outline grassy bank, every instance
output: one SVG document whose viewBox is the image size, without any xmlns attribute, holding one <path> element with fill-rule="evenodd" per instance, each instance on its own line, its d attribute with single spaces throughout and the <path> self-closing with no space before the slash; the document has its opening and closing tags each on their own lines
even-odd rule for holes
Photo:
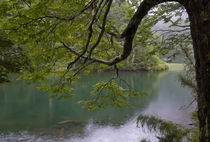
<svg viewBox="0 0 210 142">
<path fill-rule="evenodd" d="M 181 63 L 167 63 L 165 64 L 169 67 L 169 71 L 180 71 L 184 70 L 184 68 L 185 64 Z"/>
</svg>

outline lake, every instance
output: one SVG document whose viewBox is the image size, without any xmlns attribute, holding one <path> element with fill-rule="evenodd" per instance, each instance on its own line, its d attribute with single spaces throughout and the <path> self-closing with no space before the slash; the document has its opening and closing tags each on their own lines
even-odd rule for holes
<svg viewBox="0 0 210 142">
<path fill-rule="evenodd" d="M 159 72 L 155 73 L 139 72 L 134 73 L 128 72 L 122 72 L 121 77 L 129 83 L 131 87 L 139 91 L 143 91 L 147 93 L 147 96 L 139 97 L 130 99 L 129 102 L 133 107 L 118 108 L 108 107 L 104 109 L 97 109 L 93 111 L 89 111 L 81 107 L 76 101 L 87 98 L 92 89 L 92 85 L 102 80 L 107 80 L 111 78 L 110 72 L 100 73 L 93 73 L 86 76 L 82 76 L 80 80 L 75 85 L 75 91 L 74 89 L 75 98 L 58 100 L 47 97 L 48 95 L 36 89 L 37 84 L 27 86 L 23 80 L 17 80 L 13 79 L 11 83 L 6 83 L 0 86 L 0 142 L 10 142 L 14 141 L 21 142 L 37 142 L 56 141 L 77 142 L 139 142 L 144 138 L 150 139 L 153 142 L 158 141 L 153 133 L 147 133 L 147 131 L 136 127 L 136 119 L 139 114 L 154 115 L 163 119 L 172 121 L 179 124 L 183 124 L 187 126 L 191 122 L 190 117 L 190 112 L 194 109 L 192 106 L 185 109 L 183 106 L 186 106 L 191 103 L 192 97 L 190 89 L 181 87 L 181 85 L 177 76 L 182 72 Z"/>
</svg>

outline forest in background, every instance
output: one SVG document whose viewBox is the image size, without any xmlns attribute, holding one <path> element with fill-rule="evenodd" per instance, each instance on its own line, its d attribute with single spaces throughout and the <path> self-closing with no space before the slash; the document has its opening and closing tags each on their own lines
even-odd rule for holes
<svg viewBox="0 0 210 142">
<path fill-rule="evenodd" d="M 183 82 L 194 89 L 197 94 L 200 128 L 200 141 L 203 141 L 208 133 L 206 126 L 209 123 L 208 82 L 208 38 L 197 37 L 193 29 L 196 24 L 192 25 L 195 13 L 188 18 L 183 19 L 182 15 L 187 13 L 190 14 L 194 12 L 190 7 L 197 4 L 189 5 L 181 1 L 161 4 L 157 6 L 156 5 L 166 1 L 162 0 L 156 1 L 144 0 L 141 4 L 138 0 L 126 1 L 114 1 L 110 0 L 104 1 L 59 1 L 29 1 L 1 1 L 1 18 L 0 22 L 1 34 L 1 49 L 0 53 L 1 57 L 0 63 L 1 77 L 1 82 L 8 81 L 8 73 L 12 72 L 21 74 L 20 79 L 27 79 L 31 81 L 48 81 L 48 75 L 53 75 L 58 76 L 54 83 L 42 85 L 39 89 L 54 93 L 54 97 L 63 98 L 72 97 L 70 84 L 79 79 L 79 75 L 88 73 L 95 69 L 99 70 L 106 70 L 112 65 L 117 74 L 107 82 L 100 82 L 96 84 L 92 94 L 100 94 L 103 90 L 112 92 L 105 97 L 113 100 L 113 95 L 118 98 L 114 104 L 121 106 L 126 105 L 126 98 L 133 96 L 142 96 L 143 94 L 127 88 L 122 88 L 114 82 L 119 78 L 119 69 L 124 68 L 146 70 L 150 71 L 163 70 L 167 69 L 167 65 L 159 59 L 161 58 L 167 61 L 172 61 L 180 53 L 184 60 L 187 64 L 188 78 L 180 77 Z M 104 107 L 104 103 L 94 103 L 103 98 L 97 97 L 93 100 L 83 101 L 79 102 L 89 109 L 99 107 Z M 201 21 L 208 22 L 209 16 L 205 6 L 210 3 L 206 2 L 199 5 L 198 9 L 203 6 L 202 17 Z M 194 85 L 195 80 L 194 63 L 191 58 L 192 56 L 192 41 L 190 33 L 190 29 L 193 36 L 197 81 L 198 85 Z M 154 25 L 160 22 L 168 23 L 169 29 L 154 29 Z M 151 7 L 154 7 L 146 17 L 145 16 Z M 197 47 L 203 54 L 195 52 Z M 206 46 L 205 50 L 200 50 L 202 46 Z M 192 26 L 189 29 L 190 21 Z M 198 26 L 197 29 L 201 28 L 203 26 Z M 143 12 L 141 16 L 139 10 Z M 204 29 L 202 34 L 206 34 Z M 205 52 L 206 56 L 202 56 Z M 205 13 L 206 9 L 207 15 Z"/>
</svg>

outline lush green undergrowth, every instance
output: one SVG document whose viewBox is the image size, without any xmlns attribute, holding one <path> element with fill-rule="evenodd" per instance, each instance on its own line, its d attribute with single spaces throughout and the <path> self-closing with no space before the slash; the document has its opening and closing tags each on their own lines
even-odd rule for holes
<svg viewBox="0 0 210 142">
<path fill-rule="evenodd" d="M 140 58 L 137 60 L 132 61 L 134 62 L 129 61 L 129 59 L 128 59 L 124 61 L 122 66 L 120 68 L 121 70 L 130 71 L 155 71 L 153 72 L 158 71 L 165 71 L 169 69 L 166 63 L 160 59 L 157 55 L 152 55 L 146 58 Z"/>
<path fill-rule="evenodd" d="M 192 119 L 195 121 L 196 125 L 194 128 L 187 128 L 184 126 L 168 121 L 163 120 L 153 116 L 139 115 L 139 117 L 137 119 L 137 126 L 140 127 L 144 128 L 146 125 L 146 127 L 149 131 L 157 134 L 156 136 L 159 140 L 159 142 L 181 142 L 185 141 L 190 142 L 198 142 L 198 129 L 196 120 L 197 120 L 196 112 L 193 112 L 192 115 Z M 142 139 L 141 142 L 150 142 L 150 141 L 146 139 Z"/>
</svg>

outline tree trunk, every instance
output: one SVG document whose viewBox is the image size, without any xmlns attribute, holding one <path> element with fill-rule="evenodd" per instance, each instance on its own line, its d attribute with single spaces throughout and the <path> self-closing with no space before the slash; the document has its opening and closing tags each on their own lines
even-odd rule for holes
<svg viewBox="0 0 210 142">
<path fill-rule="evenodd" d="M 198 111 L 199 127 L 200 131 L 199 138 L 199 142 L 210 142 L 210 0 L 188 0 L 185 4 L 190 20 L 191 26 L 191 33 L 193 41 L 193 46 L 195 59 L 196 71 L 196 77 L 198 89 L 197 99 L 198 107 Z"/>
</svg>

